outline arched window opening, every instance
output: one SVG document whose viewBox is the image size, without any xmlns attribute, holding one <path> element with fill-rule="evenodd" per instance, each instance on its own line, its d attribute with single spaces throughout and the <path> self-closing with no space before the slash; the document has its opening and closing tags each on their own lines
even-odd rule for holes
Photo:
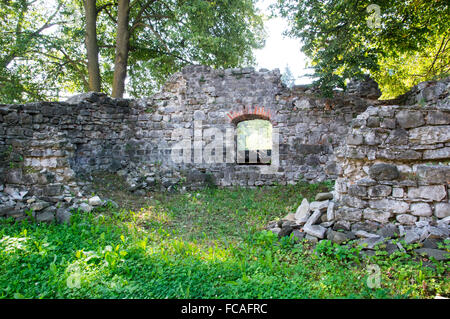
<svg viewBox="0 0 450 319">
<path fill-rule="evenodd" d="M 250 120 L 239 122 L 237 125 L 237 164 L 256 165 L 271 165 L 272 139 L 272 126 L 270 122 L 266 120 L 256 119 L 254 120 Z"/>
</svg>

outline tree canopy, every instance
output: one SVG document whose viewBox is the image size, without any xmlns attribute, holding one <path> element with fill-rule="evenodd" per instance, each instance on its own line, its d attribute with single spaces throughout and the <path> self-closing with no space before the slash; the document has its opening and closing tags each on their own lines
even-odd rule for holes
<svg viewBox="0 0 450 319">
<path fill-rule="evenodd" d="M 283 73 L 282 72 L 281 81 L 288 87 L 293 87 L 295 83 L 295 78 L 291 70 L 287 64 Z"/>
<path fill-rule="evenodd" d="M 330 94 L 332 89 L 336 87 L 344 88 L 349 79 L 369 74 L 378 82 L 383 93 L 383 98 L 395 97 L 419 82 L 431 79 L 448 76 L 450 69 L 450 52 L 449 48 L 450 34 L 450 7 L 448 1 L 434 0 L 379 0 L 375 2 L 370 0 L 306 0 L 302 1 L 292 0 L 278 0 L 275 8 L 277 13 L 289 20 L 290 27 L 286 34 L 299 39 L 304 43 L 302 49 L 309 58 L 318 79 L 316 83 L 321 87 L 324 93 Z"/>
<path fill-rule="evenodd" d="M 63 41 L 62 31 L 68 35 L 72 34 L 76 36 L 77 30 L 73 28 L 68 28 L 72 20 L 77 18 L 59 1 L 45 5 L 45 1 L 37 0 L 0 1 L 0 103 L 17 102 L 56 97 L 63 88 L 69 77 L 71 82 L 76 83 L 79 87 L 83 86 L 82 80 L 86 72 L 80 68 L 79 61 L 74 60 L 77 55 L 82 58 L 82 53 L 72 41 Z M 80 75 L 75 78 L 74 74 Z"/>
<path fill-rule="evenodd" d="M 13 103 L 43 99 L 59 99 L 63 93 L 68 94 L 100 88 L 104 93 L 112 94 L 114 71 L 118 68 L 117 55 L 127 52 L 126 61 L 119 66 L 125 67 L 125 77 L 121 78 L 127 94 L 137 97 L 151 94 L 163 84 L 167 76 L 189 64 L 203 64 L 215 67 L 236 67 L 254 64 L 253 49 L 261 47 L 265 40 L 262 20 L 255 7 L 255 0 L 96 0 L 55 0 L 50 2 L 43 0 L 8 0 L 0 2 L 0 103 Z M 118 47 L 118 34 L 125 30 L 118 27 L 120 16 L 119 4 L 126 4 L 126 21 L 123 25 L 127 34 L 126 43 Z M 88 68 L 88 61 L 97 56 L 99 86 L 92 85 L 92 74 L 97 67 Z M 88 58 L 87 48 L 94 48 Z"/>
</svg>

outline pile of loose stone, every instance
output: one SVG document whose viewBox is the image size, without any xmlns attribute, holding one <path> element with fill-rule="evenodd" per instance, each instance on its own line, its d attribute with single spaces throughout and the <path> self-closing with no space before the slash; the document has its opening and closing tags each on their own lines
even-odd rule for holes
<svg viewBox="0 0 450 319">
<path fill-rule="evenodd" d="M 176 190 L 178 185 L 182 187 L 181 184 L 182 178 L 180 173 L 166 168 L 156 167 L 156 165 L 148 164 L 139 166 L 131 162 L 128 166 L 122 169 L 117 172 L 118 175 L 124 177 L 129 191 L 138 195 L 143 195 L 148 191 L 153 191 L 157 190 L 162 191 L 171 191 Z"/>
<path fill-rule="evenodd" d="M 294 214 L 290 213 L 282 219 L 270 222 L 266 228 L 280 237 L 291 236 L 296 240 L 300 241 L 305 239 L 313 243 L 326 239 L 338 244 L 343 244 L 354 240 L 368 255 L 373 254 L 376 248 L 385 249 L 389 254 L 398 251 L 406 251 L 401 242 L 408 244 L 420 243 L 421 248 L 415 249 L 418 254 L 433 257 L 437 260 L 450 260 L 450 253 L 441 249 L 439 243 L 450 237 L 450 216 L 437 222 L 429 221 L 420 221 L 411 226 L 406 226 L 395 223 L 382 224 L 371 221 L 367 221 L 350 224 L 347 220 L 335 220 L 335 205 L 332 193 L 319 193 L 311 204 L 305 198 Z"/>
<path fill-rule="evenodd" d="M 80 192 L 76 194 L 65 193 L 61 198 L 47 198 L 47 200 L 29 195 L 28 191 L 10 187 L 5 187 L 0 184 L 0 217 L 12 217 L 16 220 L 33 219 L 37 222 L 44 222 L 48 223 L 56 220 L 59 223 L 69 223 L 73 210 L 80 210 L 86 212 L 90 212 L 96 207 L 107 205 L 111 205 L 117 208 L 118 204 L 111 200 L 103 200 L 98 196 L 86 197 Z"/>
<path fill-rule="evenodd" d="M 178 171 L 166 165 L 159 165 L 152 163 L 143 164 L 130 162 L 127 166 L 118 171 L 117 175 L 123 177 L 128 191 L 137 195 L 145 195 L 147 192 L 152 191 L 184 192 L 188 190 L 200 189 L 213 184 L 216 184 L 213 176 L 207 172 L 203 172 L 199 170 L 187 170 L 183 172 Z"/>
</svg>

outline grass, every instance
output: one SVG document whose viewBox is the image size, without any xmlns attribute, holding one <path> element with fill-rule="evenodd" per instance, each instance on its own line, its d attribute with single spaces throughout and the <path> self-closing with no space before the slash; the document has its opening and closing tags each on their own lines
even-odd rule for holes
<svg viewBox="0 0 450 319">
<path fill-rule="evenodd" d="M 449 297 L 448 265 L 443 262 L 427 261 L 434 267 L 426 267 L 406 253 L 395 253 L 389 256 L 380 251 L 374 256 L 365 258 L 359 254 L 359 248 L 339 246 L 327 241 L 320 242 L 313 250 L 307 242 L 297 243 L 291 238 L 278 239 L 272 233 L 262 230 L 269 220 L 285 216 L 296 208 L 304 197 L 312 199 L 315 193 L 330 189 L 331 183 L 310 185 L 303 183 L 297 185 L 250 189 L 208 189 L 182 194 L 153 193 L 143 200 L 122 194 L 120 206 L 137 205 L 137 208 L 116 210 L 111 207 L 99 208 L 90 213 L 75 212 L 70 225 L 40 224 L 0 219 L 0 298 L 417 298 L 431 298 L 438 294 Z M 368 270 L 369 266 L 379 266 L 381 278 L 379 288 L 369 288 L 367 279 L 372 275 Z"/>
</svg>

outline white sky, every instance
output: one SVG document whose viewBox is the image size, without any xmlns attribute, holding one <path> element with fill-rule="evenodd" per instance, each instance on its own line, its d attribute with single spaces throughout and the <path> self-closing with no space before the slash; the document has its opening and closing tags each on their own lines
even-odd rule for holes
<svg viewBox="0 0 450 319">
<path fill-rule="evenodd" d="M 283 36 L 282 34 L 288 27 L 288 22 L 281 18 L 274 18 L 266 20 L 264 23 L 267 35 L 265 47 L 254 51 L 257 65 L 255 69 L 264 68 L 271 70 L 278 68 L 283 75 L 287 64 L 296 79 L 296 84 L 303 84 L 312 83 L 312 79 L 307 77 L 303 77 L 305 74 L 312 73 L 312 70 L 307 70 L 306 65 L 307 57 L 300 51 L 301 45 L 300 39 L 293 39 Z M 277 1 L 275 0 L 260 0 L 257 4 L 257 6 L 265 16 L 269 17 L 270 13 L 269 6 Z"/>
</svg>

